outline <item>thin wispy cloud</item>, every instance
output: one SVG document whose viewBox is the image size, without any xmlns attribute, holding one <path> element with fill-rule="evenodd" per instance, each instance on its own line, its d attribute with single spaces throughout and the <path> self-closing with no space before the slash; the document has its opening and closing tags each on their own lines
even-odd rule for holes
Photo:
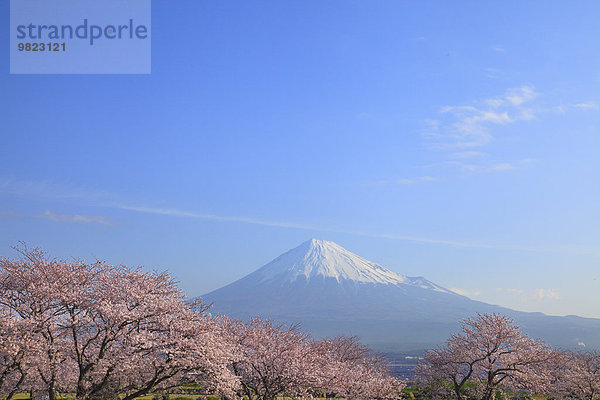
<svg viewBox="0 0 600 400">
<path fill-rule="evenodd" d="M 558 290 L 551 288 L 550 289 L 540 288 L 528 291 L 516 288 L 497 288 L 496 292 L 500 293 L 504 293 L 510 297 L 519 299 L 521 302 L 525 303 L 533 301 L 536 302 L 540 302 L 548 300 L 560 300 L 562 297 L 558 291 Z"/>
<path fill-rule="evenodd" d="M 493 250 L 504 250 L 527 251 L 547 253 L 589 253 L 590 249 L 584 248 L 556 247 L 538 247 L 518 245 L 502 244 L 493 244 L 471 241 L 452 240 L 386 233 L 381 233 L 328 227 L 315 224 L 308 224 L 290 221 L 271 220 L 240 216 L 229 216 L 210 214 L 171 208 L 158 208 L 120 204 L 115 206 L 121 209 L 126 210 L 159 215 L 200 219 L 214 221 L 245 223 L 264 226 L 308 230 L 322 232 L 346 234 L 351 235 L 386 239 L 428 244 L 444 245 L 456 247 L 488 249 Z"/>
<path fill-rule="evenodd" d="M 450 288 L 450 290 L 460 295 L 468 297 L 477 297 L 481 295 L 481 291 L 479 290 L 470 290 L 458 288 Z"/>
<path fill-rule="evenodd" d="M 546 299 L 559 300 L 561 299 L 561 295 L 559 293 L 556 289 L 540 289 L 542 288 L 534 290 L 532 297 L 533 299 L 537 301 L 542 301 Z"/>
<path fill-rule="evenodd" d="M 40 218 L 56 222 L 83 223 L 87 224 L 94 223 L 105 225 L 111 225 L 110 219 L 106 217 L 102 216 L 94 216 L 78 214 L 58 214 L 47 210 L 42 214 L 38 217 Z"/>
<path fill-rule="evenodd" d="M 487 68 L 485 68 L 484 73 L 487 78 L 492 79 L 498 79 L 504 76 L 505 74 L 504 72 L 498 69 L 489 67 Z"/>
<path fill-rule="evenodd" d="M 450 152 L 450 157 L 456 158 L 462 155 L 468 156 L 473 155 L 481 156 L 486 153 L 478 149 L 491 145 L 498 134 L 497 128 L 525 121 L 534 120 L 547 113 L 564 113 L 570 110 L 599 110 L 600 106 L 595 102 L 591 101 L 550 107 L 542 107 L 538 100 L 542 96 L 533 86 L 526 85 L 509 89 L 502 95 L 475 101 L 468 105 L 447 105 L 440 108 L 437 117 L 425 121 L 426 127 L 423 134 L 428 143 L 430 149 L 445 152 Z"/>
<path fill-rule="evenodd" d="M 590 110 L 599 109 L 599 105 L 593 102 L 588 102 L 586 103 L 579 103 L 574 105 L 573 107 L 586 110 Z"/>
<path fill-rule="evenodd" d="M 253 218 L 238 216 L 227 216 L 201 213 L 175 209 L 169 209 L 127 205 L 121 204 L 117 208 L 126 210 L 152 214 L 191 218 L 215 221 L 247 223 L 257 225 L 319 231 L 324 232 L 349 234 L 353 235 L 371 237 L 399 240 L 431 244 L 439 244 L 463 247 L 494 248 L 494 246 L 483 244 L 458 241 L 428 238 L 404 235 L 386 234 L 334 228 L 296 222 L 270 220 Z"/>
<path fill-rule="evenodd" d="M 485 160 L 478 163 L 464 161 L 469 158 L 467 157 L 459 161 L 458 159 L 450 160 L 421 166 L 421 168 L 435 168 L 443 166 L 451 166 L 463 171 L 474 173 L 484 173 L 501 172 L 515 170 L 529 164 L 536 162 L 537 160 L 533 158 L 527 158 L 509 162 L 495 162 L 491 160 Z M 478 157 L 481 158 L 486 157 L 486 155 L 482 155 Z"/>
<path fill-rule="evenodd" d="M 119 204 L 117 207 L 124 210 L 134 211 L 142 213 L 199 219 L 214 221 L 247 223 L 256 225 L 318 231 L 322 232 L 339 233 L 361 236 L 382 238 L 432 244 L 439 244 L 463 247 L 474 247 L 493 248 L 493 246 L 482 244 L 459 241 L 428 238 L 404 235 L 385 234 L 334 228 L 310 224 L 295 222 L 271 220 L 239 216 L 227 216 L 195 212 L 170 208 L 169 209 Z"/>
<path fill-rule="evenodd" d="M 444 106 L 439 111 L 439 118 L 428 121 L 429 128 L 423 134 L 429 142 L 431 148 L 437 150 L 455 150 L 478 148 L 488 145 L 494 138 L 493 130 L 496 126 L 513 124 L 518 121 L 527 120 L 535 118 L 535 112 L 526 105 L 540 95 L 533 86 L 523 86 L 518 88 L 513 88 L 506 91 L 504 95 L 486 99 L 477 102 L 473 105 L 466 105 Z"/>
<path fill-rule="evenodd" d="M 176 209 L 172 208 L 159 208 L 140 206 L 135 206 L 123 204 L 116 204 L 117 208 L 125 210 L 151 214 L 199 219 L 214 221 L 231 222 L 236 222 L 273 227 L 292 228 L 311 230 L 320 230 L 320 228 L 315 226 L 299 223 L 255 218 L 240 216 L 227 216 L 203 213 Z"/>
<path fill-rule="evenodd" d="M 570 111 L 590 111 L 599 110 L 600 106 L 594 102 L 582 102 L 584 103 L 568 104 L 563 104 L 554 106 L 545 111 L 561 114 L 564 114 Z"/>
<path fill-rule="evenodd" d="M 511 105 L 517 107 L 536 98 L 539 94 L 533 86 L 524 86 L 517 88 L 509 89 L 504 96 L 495 99 L 489 100 L 494 102 L 494 107 L 498 107 L 502 106 Z"/>
<path fill-rule="evenodd" d="M 232 216 L 206 213 L 175 208 L 162 208 L 139 205 L 135 205 L 133 201 L 126 202 L 122 201 L 122 196 L 112 195 L 108 192 L 99 192 L 94 190 L 87 194 L 84 190 L 69 191 L 69 188 L 54 185 L 50 182 L 46 182 L 42 185 L 37 185 L 32 181 L 26 185 L 37 198 L 56 198 L 56 193 L 64 193 L 67 199 L 78 199 L 83 203 L 141 213 L 174 217 L 197 219 L 220 222 L 243 223 L 254 225 L 344 234 L 427 244 L 442 245 L 457 247 L 540 252 L 549 253 L 598 254 L 596 249 L 576 246 L 548 247 L 540 247 L 520 245 L 487 243 L 467 240 L 458 240 L 366 231 L 333 227 L 295 221 L 266 219 L 244 216 Z M 98 223 L 104 225 L 111 225 L 111 220 L 107 217 L 76 214 L 59 214 L 47 211 L 39 217 L 58 222 Z M 4 189 L 3 193 L 12 193 L 23 194 L 21 190 L 12 189 L 6 185 L 0 185 L 0 191 Z M 95 193 L 103 193 L 103 202 L 96 201 Z M 17 184 L 17 188 L 21 188 L 25 185 Z"/>
<path fill-rule="evenodd" d="M 394 182 L 395 183 L 401 185 L 409 185 L 417 183 L 426 182 L 432 182 L 437 181 L 437 178 L 436 178 L 429 176 L 422 176 L 417 178 L 409 179 L 400 179 Z"/>
<path fill-rule="evenodd" d="M 431 176 L 416 176 L 418 177 L 383 180 L 369 182 L 357 183 L 334 185 L 335 186 L 347 186 L 354 187 L 359 186 L 363 187 L 384 186 L 391 186 L 398 185 L 402 186 L 406 185 L 410 185 L 429 182 L 434 182 L 438 180 L 438 178 Z"/>
<path fill-rule="evenodd" d="M 493 163 L 488 165 L 472 164 L 465 163 L 456 161 L 451 161 L 447 163 L 447 164 L 456 166 L 466 171 L 483 173 L 488 172 L 494 172 L 514 170 L 516 167 L 513 163 Z"/>
<path fill-rule="evenodd" d="M 465 151 L 461 152 L 458 152 L 450 154 L 449 157 L 455 159 L 464 159 L 479 158 L 486 157 L 487 153 L 476 151 Z"/>
<path fill-rule="evenodd" d="M 429 182 L 433 182 L 437 181 L 437 178 L 430 176 L 419 176 L 421 177 L 409 178 L 405 178 L 394 180 L 384 181 L 380 181 L 376 183 L 379 185 L 411 185 L 419 183 Z"/>
<path fill-rule="evenodd" d="M 547 114 L 565 113 L 569 110 L 593 110 L 599 108 L 595 102 L 583 102 L 575 104 L 550 107 L 541 105 L 542 94 L 537 91 L 534 86 L 526 85 L 508 89 L 501 95 L 473 101 L 472 104 L 448 105 L 441 107 L 436 118 L 424 121 L 426 127 L 422 134 L 429 149 L 439 155 L 442 160 L 421 167 L 427 168 L 442 167 L 452 167 L 464 172 L 477 173 L 490 173 L 512 171 L 523 168 L 535 161 L 534 157 L 512 159 L 494 157 L 494 142 L 502 135 L 514 134 L 515 130 L 507 130 L 505 127 L 541 118 Z"/>
</svg>

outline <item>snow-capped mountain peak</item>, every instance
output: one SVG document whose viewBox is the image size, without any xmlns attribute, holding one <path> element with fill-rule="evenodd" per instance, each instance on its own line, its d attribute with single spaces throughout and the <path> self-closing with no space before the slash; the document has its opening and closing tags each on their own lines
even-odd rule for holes
<svg viewBox="0 0 600 400">
<path fill-rule="evenodd" d="M 309 281 L 316 279 L 334 279 L 339 282 L 343 280 L 363 283 L 393 285 L 400 285 L 404 284 L 437 291 L 451 292 L 421 277 L 414 278 L 401 275 L 357 255 L 330 241 L 312 239 L 285 253 L 252 274 L 261 282 L 270 282 L 293 283 L 299 279 Z"/>
<path fill-rule="evenodd" d="M 333 278 L 337 280 L 349 280 L 366 283 L 395 284 L 404 282 L 406 278 L 350 252 L 333 242 L 316 239 L 312 239 L 285 253 L 255 272 L 262 276 L 263 281 L 275 280 L 293 282 L 302 277 L 309 281 L 317 277 L 328 278 Z"/>
</svg>

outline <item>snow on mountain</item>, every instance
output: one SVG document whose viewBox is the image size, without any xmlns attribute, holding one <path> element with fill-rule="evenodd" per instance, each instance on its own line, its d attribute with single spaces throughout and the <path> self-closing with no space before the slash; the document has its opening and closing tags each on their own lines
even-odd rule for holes
<svg viewBox="0 0 600 400">
<path fill-rule="evenodd" d="M 479 313 L 502 313 L 512 318 L 532 337 L 541 338 L 556 346 L 577 349 L 577 343 L 584 341 L 589 348 L 600 348 L 600 320 L 575 317 L 557 317 L 536 313 L 525 313 L 473 300 L 444 288 L 422 277 L 407 277 L 361 257 L 332 242 L 312 239 L 275 259 L 247 276 L 202 296 L 206 302 L 213 305 L 212 312 L 221 313 L 244 320 L 257 315 L 286 323 L 301 323 L 302 327 L 318 337 L 342 335 L 358 335 L 364 343 L 383 351 L 403 351 L 432 348 L 444 341 L 450 334 L 458 329 L 458 321 Z"/>
<path fill-rule="evenodd" d="M 300 278 L 308 282 L 314 279 L 324 279 L 331 278 L 337 281 L 347 280 L 362 283 L 393 285 L 410 285 L 432 290 L 448 293 L 452 292 L 421 277 L 408 277 L 394 272 L 359 256 L 330 241 L 312 239 L 285 253 L 256 271 L 252 274 L 260 282 L 280 282 L 293 283 Z"/>
</svg>

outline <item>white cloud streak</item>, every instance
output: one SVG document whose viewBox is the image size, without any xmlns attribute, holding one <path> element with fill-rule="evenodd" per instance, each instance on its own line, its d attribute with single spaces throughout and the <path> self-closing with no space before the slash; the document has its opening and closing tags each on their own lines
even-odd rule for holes
<svg viewBox="0 0 600 400">
<path fill-rule="evenodd" d="M 430 176 L 420 176 L 412 178 L 406 178 L 386 180 L 382 180 L 364 183 L 343 184 L 339 186 L 360 186 L 364 187 L 379 186 L 408 185 L 411 185 L 421 183 L 430 182 L 434 182 L 438 180 L 438 178 Z"/>
<path fill-rule="evenodd" d="M 481 158 L 487 156 L 487 154 L 483 152 L 473 151 L 465 151 L 463 152 L 459 152 L 453 153 L 449 156 L 454 159 L 464 159 Z"/>
<path fill-rule="evenodd" d="M 468 297 L 477 297 L 481 295 L 481 291 L 479 290 L 473 290 L 473 291 L 465 289 L 457 288 L 450 288 L 450 290 L 460 295 Z"/>
<path fill-rule="evenodd" d="M 81 189 L 74 189 L 45 182 L 38 184 L 34 182 L 28 182 L 24 185 L 15 181 L 17 188 L 10 187 L 7 180 L 0 179 L 0 193 L 20 196 L 24 195 L 33 196 L 37 198 L 58 198 L 83 200 L 87 204 L 148 214 L 176 217 L 200 219 L 221 222 L 243 223 L 280 228 L 299 229 L 352 235 L 428 244 L 470 248 L 493 249 L 550 253 L 598 254 L 597 249 L 575 246 L 549 247 L 539 247 L 505 244 L 491 244 L 466 240 L 458 240 L 434 238 L 388 233 L 381 233 L 337 228 L 291 221 L 265 219 L 243 216 L 228 216 L 191 211 L 174 208 L 161 208 L 135 205 L 122 201 L 122 197 L 105 192 L 92 191 L 88 193 Z M 58 214 L 47 211 L 39 217 L 58 222 L 98 223 L 104 225 L 110 225 L 111 221 L 108 217 L 76 214 Z M 28 188 L 25 194 L 21 188 Z M 100 201 L 98 197 L 103 197 Z"/>
<path fill-rule="evenodd" d="M 527 158 L 511 162 L 489 162 L 486 164 L 477 164 L 473 162 L 469 162 L 453 160 L 422 166 L 424 168 L 432 168 L 442 166 L 453 166 L 465 171 L 476 173 L 481 173 L 500 172 L 514 170 L 528 164 L 536 162 L 537 160 L 533 158 Z"/>
<path fill-rule="evenodd" d="M 323 232 L 346 234 L 351 235 L 394 240 L 426 244 L 443 245 L 462 248 L 475 248 L 495 250 L 504 250 L 523 251 L 547 253 L 569 253 L 586 254 L 590 252 L 588 248 L 552 247 L 539 247 L 504 244 L 492 244 L 470 241 L 452 240 L 386 233 L 381 233 L 346 229 L 342 229 L 297 222 L 272 220 L 240 216 L 226 216 L 174 209 L 158 208 L 119 204 L 114 206 L 124 210 L 159 215 L 200 219 L 214 221 L 255 224 L 255 225 L 284 228 L 308 230 Z M 591 251 L 596 255 L 595 250 Z"/>
<path fill-rule="evenodd" d="M 539 288 L 541 289 L 535 289 L 532 295 L 532 298 L 537 301 L 542 301 L 546 299 L 559 300 L 562 298 L 556 289 L 543 289 Z"/>
<path fill-rule="evenodd" d="M 598 104 L 597 104 L 593 102 L 589 102 L 585 103 L 579 103 L 574 105 L 575 108 L 577 108 L 585 110 L 592 110 L 597 109 L 599 108 Z"/>
<path fill-rule="evenodd" d="M 437 180 L 437 178 L 429 176 L 423 176 L 418 178 L 410 179 L 403 179 L 396 182 L 396 183 L 401 184 L 410 184 L 422 182 L 433 182 Z"/>
<path fill-rule="evenodd" d="M 516 288 L 497 288 L 496 291 L 500 293 L 505 293 L 513 298 L 516 297 L 522 302 L 525 303 L 533 301 L 538 302 L 549 300 L 560 300 L 562 297 L 557 290 L 552 288 L 548 289 L 540 288 L 529 291 L 524 290 Z"/>
<path fill-rule="evenodd" d="M 441 239 L 436 239 L 404 235 L 385 234 L 333 228 L 315 225 L 292 222 L 262 219 L 252 218 L 240 216 L 226 216 L 187 211 L 169 208 L 170 209 L 118 204 L 117 207 L 124 210 L 160 215 L 191 218 L 215 221 L 247 223 L 257 225 L 273 227 L 290 228 L 325 232 L 349 234 L 353 235 L 391 239 L 430 244 L 439 244 L 462 247 L 493 248 L 495 247 L 483 244 Z"/>
</svg>

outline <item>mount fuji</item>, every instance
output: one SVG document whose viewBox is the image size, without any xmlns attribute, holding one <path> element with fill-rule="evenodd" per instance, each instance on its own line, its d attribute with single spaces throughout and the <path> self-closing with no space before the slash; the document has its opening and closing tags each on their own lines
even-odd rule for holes
<svg viewBox="0 0 600 400">
<path fill-rule="evenodd" d="M 318 337 L 343 335 L 357 335 L 366 344 L 378 350 L 392 352 L 419 351 L 437 346 L 458 329 L 458 322 L 477 313 L 500 313 L 510 316 L 530 336 L 543 339 L 555 346 L 566 348 L 576 348 L 585 342 L 586 349 L 600 348 L 600 319 L 583 318 L 574 316 L 559 317 L 536 313 L 521 312 L 469 299 L 421 277 L 410 277 L 399 274 L 350 252 L 333 242 L 312 239 L 283 254 L 254 272 L 235 282 L 202 296 L 205 301 L 214 305 L 211 310 L 244 320 L 256 315 L 286 323 L 300 323 L 303 329 Z"/>
</svg>

